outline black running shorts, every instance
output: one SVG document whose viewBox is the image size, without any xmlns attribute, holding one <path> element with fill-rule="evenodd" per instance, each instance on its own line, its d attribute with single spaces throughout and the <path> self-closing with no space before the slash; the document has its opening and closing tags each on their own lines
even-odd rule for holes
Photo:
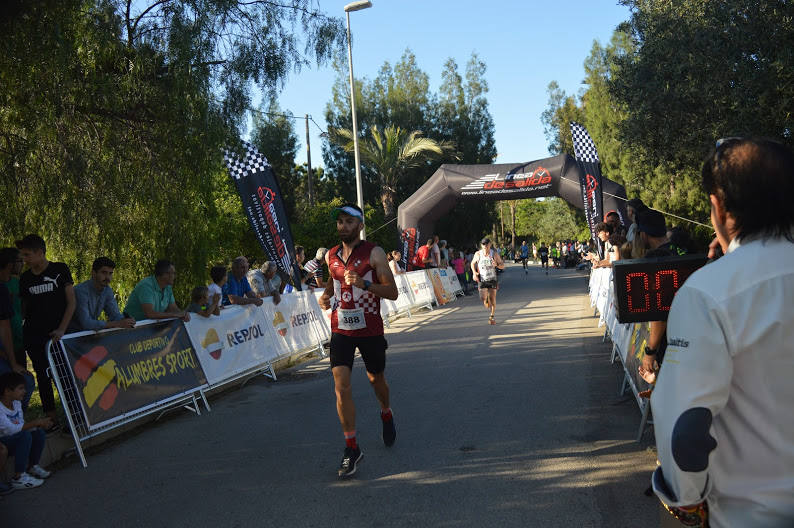
<svg viewBox="0 0 794 528">
<path fill-rule="evenodd" d="M 385 353 L 388 345 L 383 335 L 360 337 L 353 337 L 333 332 L 330 343 L 330 359 L 331 367 L 346 366 L 352 369 L 354 362 L 355 349 L 358 348 L 368 373 L 378 374 L 385 370 Z"/>
<path fill-rule="evenodd" d="M 496 281 L 480 281 L 478 287 L 481 290 L 487 289 L 491 289 L 498 290 L 498 282 Z"/>
</svg>

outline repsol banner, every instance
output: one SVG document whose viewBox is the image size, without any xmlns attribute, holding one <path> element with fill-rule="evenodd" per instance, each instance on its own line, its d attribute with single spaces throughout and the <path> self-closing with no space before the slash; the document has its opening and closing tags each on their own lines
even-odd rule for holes
<svg viewBox="0 0 794 528">
<path fill-rule="evenodd" d="M 281 351 L 268 324 L 263 311 L 254 305 L 238 306 L 232 305 L 221 310 L 220 315 L 207 318 L 195 315 L 185 325 L 209 384 L 215 385 L 252 369 L 265 365 L 280 355 Z"/>
<path fill-rule="evenodd" d="M 407 279 L 406 274 L 400 274 L 394 276 L 396 287 L 397 285 L 398 295 L 397 299 L 393 301 L 386 299 L 381 299 L 381 312 L 384 317 L 394 313 L 398 313 L 408 311 L 413 305 L 411 289 Z"/>
<path fill-rule="evenodd" d="M 312 292 L 318 307 L 322 312 L 323 316 L 321 321 L 323 329 L 323 332 L 327 332 L 328 339 L 330 339 L 331 333 L 331 315 L 332 311 L 331 308 L 326 310 L 322 310 L 319 306 L 319 300 L 325 290 L 321 289 L 316 289 Z M 334 297 L 332 296 L 330 300 L 332 307 L 334 303 Z"/>
<path fill-rule="evenodd" d="M 412 296 L 413 302 L 413 307 L 428 305 L 432 304 L 436 300 L 434 295 L 433 286 L 427 274 L 424 270 L 419 270 L 406 273 L 405 276 L 408 282 Z"/>
<path fill-rule="evenodd" d="M 324 316 L 312 292 L 303 291 L 282 295 L 280 302 L 276 305 L 272 303 L 272 298 L 265 298 L 262 307 L 264 316 L 270 327 L 275 333 L 275 340 L 280 350 L 280 355 L 287 355 L 316 347 L 323 341 L 325 336 L 324 321 Z"/>
<path fill-rule="evenodd" d="M 283 202 L 283 198 L 275 175 L 266 158 L 253 146 L 244 141 L 241 152 L 225 150 L 224 160 L 235 183 L 245 211 L 256 237 L 269 260 L 276 263 L 280 272 L 292 278 L 295 271 L 293 263 L 294 247 L 291 232 Z M 293 284 L 300 290 L 300 280 L 293 280 Z"/>
<path fill-rule="evenodd" d="M 444 282 L 444 286 L 445 290 L 451 292 L 453 296 L 457 293 L 463 291 L 456 273 L 452 267 L 449 267 L 445 270 L 441 270 L 442 281 Z"/>
<path fill-rule="evenodd" d="M 122 418 L 125 414 L 141 410 L 177 397 L 197 391 L 206 385 L 207 381 L 187 333 L 180 320 L 153 324 L 130 329 L 63 339 L 62 343 L 89 429 L 101 427 Z"/>
</svg>

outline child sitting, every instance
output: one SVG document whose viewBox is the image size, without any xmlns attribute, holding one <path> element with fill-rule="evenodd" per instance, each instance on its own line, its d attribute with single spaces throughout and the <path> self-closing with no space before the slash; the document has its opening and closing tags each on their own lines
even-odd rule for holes
<svg viewBox="0 0 794 528">
<path fill-rule="evenodd" d="M 210 317 L 211 314 L 219 315 L 220 294 L 214 294 L 211 303 L 208 299 L 209 289 L 205 286 L 199 286 L 194 288 L 191 295 L 191 303 L 187 309 L 188 312 L 192 312 L 204 317 Z"/>
<path fill-rule="evenodd" d="M 43 451 L 46 439 L 45 429 L 52 426 L 53 422 L 51 418 L 47 417 L 25 423 L 20 401 L 25 395 L 25 380 L 23 376 L 15 372 L 11 372 L 0 375 L 0 443 L 4 444 L 9 454 L 15 457 L 14 477 L 11 481 L 11 486 L 16 489 L 28 489 L 40 486 L 51 473 L 38 465 Z"/>
</svg>

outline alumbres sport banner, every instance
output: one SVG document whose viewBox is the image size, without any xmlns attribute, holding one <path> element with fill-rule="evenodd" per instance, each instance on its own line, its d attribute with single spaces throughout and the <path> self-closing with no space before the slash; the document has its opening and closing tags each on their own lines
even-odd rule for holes
<svg viewBox="0 0 794 528">
<path fill-rule="evenodd" d="M 173 320 L 114 332 L 86 335 L 62 340 L 63 348 L 66 352 L 66 359 L 72 371 L 77 393 L 90 429 L 118 420 L 126 413 L 146 408 L 156 403 L 196 391 L 207 382 L 188 335 L 181 321 Z"/>
<path fill-rule="evenodd" d="M 595 228 L 596 224 L 602 221 L 604 217 L 603 202 L 603 182 L 598 154 L 593 141 L 585 127 L 575 122 L 570 122 L 570 126 L 576 159 L 581 169 L 580 178 L 580 184 L 586 219 L 591 232 L 591 236 L 598 250 L 600 257 L 604 258 L 600 242 L 597 238 Z"/>
<path fill-rule="evenodd" d="M 254 305 L 239 306 L 233 305 L 220 310 L 220 315 L 207 318 L 198 316 L 193 317 L 184 325 L 195 347 L 198 359 L 211 386 L 219 384 L 238 375 L 266 364 L 278 357 L 281 353 L 281 349 L 275 339 L 275 335 L 265 318 L 263 309 Z"/>
<path fill-rule="evenodd" d="M 240 195 L 246 214 L 260 244 L 264 250 L 267 258 L 277 264 L 279 271 L 294 279 L 293 284 L 300 290 L 299 276 L 294 274 L 294 245 L 280 189 L 275 175 L 266 158 L 251 144 L 243 141 L 241 155 L 234 151 L 227 149 L 224 154 L 224 161 Z"/>
</svg>

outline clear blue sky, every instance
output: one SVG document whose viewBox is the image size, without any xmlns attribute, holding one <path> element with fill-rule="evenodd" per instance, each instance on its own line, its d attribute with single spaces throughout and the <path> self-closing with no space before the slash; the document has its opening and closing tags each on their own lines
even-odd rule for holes
<svg viewBox="0 0 794 528">
<path fill-rule="evenodd" d="M 555 79 L 568 94 L 579 92 L 584 74 L 583 63 L 596 39 L 606 45 L 619 22 L 629 19 L 629 8 L 618 5 L 616 0 L 577 0 L 573 1 L 501 0 L 480 1 L 466 0 L 372 0 L 373 8 L 351 13 L 351 30 L 353 34 L 353 64 L 355 77 L 373 79 L 384 62 L 397 63 L 407 47 L 415 54 L 419 67 L 429 75 L 431 90 L 437 92 L 441 82 L 441 70 L 447 58 L 455 58 L 462 73 L 473 51 L 487 64 L 486 79 L 489 85 L 488 102 L 495 125 L 495 136 L 499 163 L 530 161 L 549 156 L 540 118 L 549 100 L 545 88 Z M 324 115 L 336 74 L 330 66 L 305 68 L 298 74 L 292 73 L 279 96 L 280 107 L 299 116 L 309 113 L 322 128 L 326 127 Z M 310 123 L 313 166 L 322 166 L 320 129 Z M 343 7 L 349 0 L 319 0 L 320 9 L 329 14 L 344 17 Z M 295 161 L 300 164 L 306 162 L 304 121 L 294 122 L 302 144 Z"/>
</svg>

